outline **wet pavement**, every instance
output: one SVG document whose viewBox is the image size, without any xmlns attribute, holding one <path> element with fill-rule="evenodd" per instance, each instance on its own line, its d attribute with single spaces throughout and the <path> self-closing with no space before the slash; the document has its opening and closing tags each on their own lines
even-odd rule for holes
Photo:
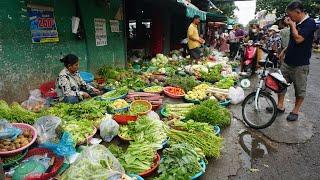
<svg viewBox="0 0 320 180">
<path fill-rule="evenodd" d="M 320 75 L 320 54 L 315 54 L 311 59 L 310 74 L 308 80 L 307 96 L 297 122 L 287 122 L 286 118 L 293 106 L 294 100 L 294 92 L 293 87 L 289 87 L 286 99 L 286 113 L 277 117 L 274 123 L 268 128 L 261 130 L 254 130 L 246 127 L 242 119 L 241 106 L 237 105 L 230 107 L 234 117 L 230 127 L 223 130 L 222 135 L 225 139 L 221 159 L 210 159 L 205 175 L 200 179 L 205 180 L 222 180 L 226 179 L 239 180 L 264 179 L 269 180 L 288 179 L 292 180 L 305 179 L 307 180 L 320 179 L 320 135 L 319 131 L 320 125 L 320 117 L 319 112 L 320 108 L 320 83 L 319 79 Z M 256 84 L 255 79 L 251 79 L 253 87 Z M 252 92 L 252 89 L 248 89 L 245 94 Z M 272 96 L 276 99 L 276 96 Z"/>
</svg>

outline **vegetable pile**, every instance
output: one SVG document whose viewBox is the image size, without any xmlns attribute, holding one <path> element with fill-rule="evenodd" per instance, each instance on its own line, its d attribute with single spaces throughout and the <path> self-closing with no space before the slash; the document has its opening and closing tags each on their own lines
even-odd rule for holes
<svg viewBox="0 0 320 180">
<path fill-rule="evenodd" d="M 24 130 L 22 134 L 17 137 L 17 138 L 13 140 L 5 139 L 1 139 L 0 142 L 0 152 L 12 151 L 23 147 L 27 145 L 32 141 L 33 137 L 31 132 L 29 131 L 31 130 Z"/>
<path fill-rule="evenodd" d="M 168 116 L 172 116 L 181 118 L 185 118 L 184 117 L 190 110 L 194 105 L 193 103 L 184 103 L 180 104 L 166 104 L 164 109 L 164 113 Z"/>
<path fill-rule="evenodd" d="M 115 101 L 111 103 L 110 107 L 114 109 L 121 109 L 127 107 L 128 107 L 129 104 L 124 100 L 122 99 L 117 99 L 119 100 L 115 100 Z"/>
<path fill-rule="evenodd" d="M 198 106 L 193 107 L 186 115 L 185 120 L 194 120 L 200 122 L 204 122 L 208 123 L 212 125 L 217 125 L 220 127 L 225 127 L 230 125 L 231 121 L 231 116 L 229 111 L 225 108 L 221 106 L 220 106 L 218 102 L 214 100 L 207 100 L 203 102 Z"/>
<path fill-rule="evenodd" d="M 17 103 L 13 103 L 10 107 L 5 101 L 1 100 L 0 101 L 0 119 L 6 119 L 10 122 L 13 122 L 30 124 L 32 125 L 39 116 L 40 115 L 35 113 L 27 110 L 22 107 Z"/>
<path fill-rule="evenodd" d="M 119 88 L 115 90 L 108 92 L 102 95 L 103 98 L 110 99 L 119 98 L 119 97 L 127 94 L 128 92 L 128 88 L 126 87 L 121 87 L 123 88 Z"/>
<path fill-rule="evenodd" d="M 138 120 L 139 121 L 129 122 L 127 126 L 121 126 L 120 128 L 120 132 L 121 136 L 129 139 L 130 138 L 138 142 L 147 142 L 152 143 L 158 146 L 157 150 L 158 149 L 162 148 L 162 144 L 167 138 L 167 136 L 165 132 L 166 126 L 162 121 L 157 120 L 153 120 L 145 116 L 141 116 Z"/>
<path fill-rule="evenodd" d="M 177 76 L 168 77 L 166 80 L 166 84 L 170 86 L 176 87 L 180 87 L 181 88 L 185 91 L 191 91 L 194 87 L 198 85 L 199 83 L 195 78 L 194 76 L 188 76 L 184 77 L 176 75 Z"/>
<path fill-rule="evenodd" d="M 152 144 L 145 142 L 132 142 L 128 147 L 125 153 L 119 158 L 120 160 L 121 165 L 123 166 L 127 173 L 131 173 L 136 174 L 142 173 L 148 170 L 155 165 L 154 164 L 153 162 L 155 158 L 157 145 L 150 143 Z"/>
<path fill-rule="evenodd" d="M 158 93 L 162 92 L 163 88 L 162 86 L 150 86 L 152 87 L 148 87 L 143 90 L 144 92 L 151 93 Z"/>
<path fill-rule="evenodd" d="M 170 139 L 168 144 L 186 143 L 192 146 L 192 147 L 202 149 L 202 150 L 207 157 L 213 157 L 218 158 L 220 155 L 220 150 L 222 147 L 222 138 L 219 137 L 215 135 L 213 130 L 211 126 L 209 129 L 210 125 L 205 123 L 200 125 L 201 124 L 197 124 L 197 126 L 191 126 L 189 125 L 193 123 L 193 121 L 186 122 L 188 123 L 179 122 L 178 127 L 181 127 L 176 129 L 172 128 L 169 130 L 167 134 Z M 200 129 L 203 131 L 198 131 L 198 129 Z"/>
<path fill-rule="evenodd" d="M 204 158 L 204 156 L 200 156 L 193 147 L 187 144 L 183 143 L 179 144 L 175 144 L 171 145 L 171 147 L 164 150 L 161 164 L 160 164 L 158 172 L 160 173 L 158 180 L 179 179 L 191 179 L 191 177 L 198 173 L 202 171 L 199 161 Z M 202 150 L 197 150 L 200 151 Z"/>
<path fill-rule="evenodd" d="M 168 62 L 168 58 L 162 54 L 157 54 L 156 57 L 155 57 L 151 59 L 151 63 L 152 65 L 160 68 L 165 66 Z"/>
<path fill-rule="evenodd" d="M 222 77 L 221 75 L 222 65 L 217 65 L 215 66 L 211 69 L 210 69 L 208 73 L 202 73 L 201 76 L 202 79 L 207 82 L 214 83 L 220 80 Z"/>
<path fill-rule="evenodd" d="M 178 87 L 166 87 L 164 90 L 165 92 L 170 94 L 173 95 L 177 96 L 181 96 L 185 95 L 185 94 L 184 90 Z"/>
<path fill-rule="evenodd" d="M 232 77 L 226 77 L 228 78 L 222 79 L 214 84 L 215 87 L 222 89 L 228 89 L 233 86 L 234 86 L 235 81 L 234 80 Z"/>
<path fill-rule="evenodd" d="M 131 92 L 129 93 L 128 93 L 127 97 L 127 101 L 131 102 L 135 100 L 144 100 L 148 101 L 154 106 L 158 106 L 162 105 L 163 101 L 163 99 L 164 97 L 157 93 L 153 93 L 139 92 Z"/>
<path fill-rule="evenodd" d="M 75 143 L 81 143 L 86 142 L 87 138 L 88 137 L 94 133 L 94 128 L 91 122 L 86 120 L 72 120 L 62 125 L 62 129 L 65 131 L 70 133 Z"/>
<path fill-rule="evenodd" d="M 207 90 L 210 86 L 207 84 L 201 84 L 197 86 L 193 89 L 194 90 L 188 92 L 185 97 L 186 99 L 191 100 L 201 101 L 207 98 L 207 92 L 206 92 Z"/>
</svg>

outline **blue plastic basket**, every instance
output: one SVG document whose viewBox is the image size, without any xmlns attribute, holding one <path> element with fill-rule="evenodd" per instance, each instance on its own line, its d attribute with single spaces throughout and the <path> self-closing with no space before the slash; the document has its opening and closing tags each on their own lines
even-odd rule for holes
<svg viewBox="0 0 320 180">
<path fill-rule="evenodd" d="M 221 130 L 219 126 L 215 125 L 214 127 L 213 125 L 213 128 L 215 135 L 219 136 L 221 132 Z"/>
<path fill-rule="evenodd" d="M 81 71 L 80 74 L 81 78 L 87 83 L 93 82 L 94 78 L 94 75 L 91 73 L 83 71 Z"/>
<path fill-rule="evenodd" d="M 135 174 L 130 174 L 127 176 L 133 177 L 131 178 L 136 178 L 138 180 L 143 180 L 145 179 L 140 176 Z"/>
<path fill-rule="evenodd" d="M 226 107 L 230 105 L 231 103 L 231 99 L 227 99 L 223 101 L 221 101 L 219 102 L 220 106 Z"/>
<path fill-rule="evenodd" d="M 204 160 L 202 160 L 200 161 L 200 165 L 202 169 L 202 170 L 203 171 L 199 172 L 190 179 L 195 180 L 202 176 L 205 172 L 206 170 L 206 165 Z"/>
</svg>

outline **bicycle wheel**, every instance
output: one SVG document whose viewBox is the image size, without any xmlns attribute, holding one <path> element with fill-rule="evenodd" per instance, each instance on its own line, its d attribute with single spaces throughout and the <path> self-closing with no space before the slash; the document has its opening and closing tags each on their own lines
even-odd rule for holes
<svg viewBox="0 0 320 180">
<path fill-rule="evenodd" d="M 253 92 L 246 97 L 242 105 L 242 115 L 244 120 L 247 124 L 250 127 L 254 129 L 261 129 L 265 128 L 269 126 L 273 123 L 277 116 L 277 105 L 275 101 L 270 94 L 269 94 L 265 92 L 260 92 L 258 98 L 257 102 L 258 108 L 256 108 L 255 101 L 256 92 Z"/>
</svg>

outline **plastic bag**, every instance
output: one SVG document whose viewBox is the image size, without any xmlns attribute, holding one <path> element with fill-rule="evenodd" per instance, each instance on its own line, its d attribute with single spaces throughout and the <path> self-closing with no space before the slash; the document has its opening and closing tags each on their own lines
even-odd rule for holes
<svg viewBox="0 0 320 180">
<path fill-rule="evenodd" d="M 0 140 L 2 139 L 6 139 L 13 140 L 17 138 L 17 136 L 21 134 L 22 132 L 22 130 L 18 128 L 15 127 L 6 120 L 5 119 L 1 119 L 0 122 Z"/>
<path fill-rule="evenodd" d="M 106 119 L 108 120 L 103 120 L 100 125 L 100 135 L 104 141 L 109 142 L 118 134 L 119 130 L 119 126 L 117 122 L 112 119 Z"/>
<path fill-rule="evenodd" d="M 231 103 L 235 105 L 236 104 L 237 104 L 241 103 L 244 99 L 245 98 L 244 91 L 241 87 L 236 87 L 238 88 L 231 87 L 229 90 L 228 96 L 230 100 L 231 98 Z"/>
<path fill-rule="evenodd" d="M 61 121 L 61 119 L 57 117 L 53 116 L 43 116 L 36 120 L 35 124 L 33 125 L 37 131 L 37 136 L 38 134 L 37 141 L 40 145 L 41 144 L 48 141 L 49 142 L 54 142 L 56 139 L 56 128 L 60 125 Z"/>
<path fill-rule="evenodd" d="M 55 153 L 56 155 L 64 157 L 68 157 L 76 153 L 76 150 L 74 146 L 75 144 L 73 140 L 71 135 L 69 133 L 65 132 L 64 132 L 61 138 L 59 143 L 58 144 L 50 142 L 46 142 L 42 144 L 39 145 L 39 147 L 45 148 L 49 149 Z"/>
<path fill-rule="evenodd" d="M 44 107 L 46 101 L 45 99 L 41 97 L 41 91 L 39 89 L 35 89 L 30 91 L 30 95 L 28 99 L 28 100 L 25 101 L 21 103 L 21 106 L 30 111 L 37 112 L 41 111 Z"/>
<path fill-rule="evenodd" d="M 154 111 L 150 111 L 147 115 L 147 117 L 153 120 L 160 120 L 160 119 L 159 115 L 155 112 Z"/>
<path fill-rule="evenodd" d="M 74 164 L 72 164 L 70 168 L 61 176 L 60 180 L 67 180 L 76 179 L 80 180 L 93 179 L 101 179 L 116 180 L 120 179 L 121 175 L 125 173 L 124 169 L 119 162 L 114 156 L 105 146 L 101 145 L 93 145 L 87 147 L 83 150 Z"/>
</svg>

